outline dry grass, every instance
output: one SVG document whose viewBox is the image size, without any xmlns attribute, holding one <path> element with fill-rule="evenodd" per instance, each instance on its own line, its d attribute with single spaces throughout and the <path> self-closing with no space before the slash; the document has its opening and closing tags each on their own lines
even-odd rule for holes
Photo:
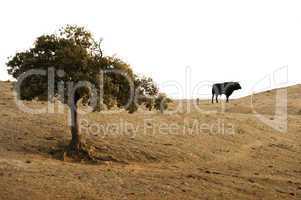
<svg viewBox="0 0 301 200">
<path fill-rule="evenodd" d="M 66 122 L 67 114 L 51 114 L 33 115 L 23 112 L 17 108 L 12 95 L 12 88 L 11 83 L 0 81 L 0 199 L 215 199 L 301 199 L 301 117 L 300 113 L 301 105 L 301 85 L 288 87 L 288 133 L 280 133 L 258 120 L 253 114 L 253 109 L 273 120 L 275 101 L 275 91 L 261 93 L 254 96 L 254 109 L 250 105 L 250 97 L 234 100 L 227 104 L 212 104 L 208 101 L 201 101 L 199 108 L 202 112 L 195 108 L 191 102 L 175 102 L 171 107 L 172 111 L 182 103 L 177 112 L 170 114 L 149 113 L 142 110 L 132 115 L 122 112 L 110 114 L 94 113 L 82 115 L 80 119 L 89 121 L 89 127 L 85 126 L 86 130 L 81 130 L 88 142 L 95 145 L 94 154 L 103 160 L 108 160 L 96 165 L 62 161 L 55 156 L 54 152 L 65 146 L 71 138 Z M 200 131 L 194 128 L 196 124 L 210 125 L 224 124 L 227 128 L 223 134 L 217 128 L 212 131 L 205 128 Z M 26 102 L 26 105 L 36 108 L 46 106 L 43 102 Z M 131 123 L 134 127 L 114 129 L 114 124 Z M 178 126 L 172 131 L 162 131 L 162 124 Z M 191 107 L 188 113 L 187 104 Z"/>
</svg>

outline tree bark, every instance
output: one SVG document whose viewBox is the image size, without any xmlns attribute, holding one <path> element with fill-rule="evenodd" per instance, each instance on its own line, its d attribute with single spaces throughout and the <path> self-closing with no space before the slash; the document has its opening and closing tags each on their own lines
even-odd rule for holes
<svg viewBox="0 0 301 200">
<path fill-rule="evenodd" d="M 161 104 L 160 109 L 160 113 L 163 114 L 164 112 L 164 110 Z"/>
<path fill-rule="evenodd" d="M 71 122 L 70 126 L 72 137 L 71 141 L 69 146 L 71 151 L 73 151 L 77 153 L 80 151 L 82 144 L 81 137 L 79 131 L 78 113 L 77 110 L 77 103 L 80 98 L 78 94 L 75 92 L 73 99 L 73 101 L 70 106 L 71 118 Z"/>
</svg>

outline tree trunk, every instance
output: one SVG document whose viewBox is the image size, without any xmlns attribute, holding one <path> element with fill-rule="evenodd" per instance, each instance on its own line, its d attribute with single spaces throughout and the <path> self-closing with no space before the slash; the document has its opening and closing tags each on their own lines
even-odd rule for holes
<svg viewBox="0 0 301 200">
<path fill-rule="evenodd" d="M 69 146 L 71 151 L 73 151 L 76 153 L 78 153 L 80 151 L 82 144 L 81 137 L 79 131 L 78 113 L 77 110 L 77 103 L 80 97 L 79 96 L 75 91 L 75 94 L 73 98 L 73 101 L 70 106 L 71 116 L 71 122 L 70 126 L 71 130 L 72 138 Z"/>
<path fill-rule="evenodd" d="M 164 110 L 163 105 L 160 105 L 160 113 L 163 114 L 164 112 Z"/>
</svg>

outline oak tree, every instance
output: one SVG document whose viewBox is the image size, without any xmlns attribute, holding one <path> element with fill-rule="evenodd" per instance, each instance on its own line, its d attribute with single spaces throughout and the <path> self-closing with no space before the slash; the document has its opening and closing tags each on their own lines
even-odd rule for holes
<svg viewBox="0 0 301 200">
<path fill-rule="evenodd" d="M 38 37 L 31 48 L 25 51 L 17 53 L 8 60 L 7 65 L 9 74 L 16 78 L 20 88 L 18 91 L 18 97 L 23 100 L 31 100 L 35 98 L 39 100 L 50 100 L 56 97 L 70 108 L 71 118 L 70 126 L 72 138 L 67 151 L 73 155 L 77 155 L 83 153 L 83 142 L 79 132 L 78 111 L 78 103 L 80 99 L 86 101 L 93 96 L 96 101 L 94 111 L 101 110 L 101 106 L 104 105 L 109 109 L 115 105 L 126 109 L 131 113 L 137 110 L 136 102 L 131 99 L 136 99 L 137 94 L 144 97 L 157 95 L 158 89 L 150 78 L 139 78 L 134 73 L 131 67 L 119 58 L 108 56 L 104 56 L 100 44 L 96 42 L 91 32 L 87 31 L 84 27 L 80 27 L 75 25 L 67 25 L 54 34 L 46 34 Z M 44 70 L 46 74 L 33 73 L 29 76 L 25 75 L 34 70 Z M 53 81 L 48 82 L 51 75 Z M 53 71 L 58 72 L 53 75 Z M 91 90 L 91 85 L 95 87 Z"/>
</svg>

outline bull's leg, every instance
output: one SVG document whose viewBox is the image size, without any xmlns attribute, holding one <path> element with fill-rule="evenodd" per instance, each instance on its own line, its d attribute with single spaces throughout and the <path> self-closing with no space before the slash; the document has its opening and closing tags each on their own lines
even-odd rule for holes
<svg viewBox="0 0 301 200">
<path fill-rule="evenodd" d="M 228 104 L 229 100 L 229 96 L 226 96 L 226 101 Z"/>
<path fill-rule="evenodd" d="M 212 105 L 214 102 L 214 92 L 212 95 Z"/>
<path fill-rule="evenodd" d="M 216 103 L 218 103 L 218 95 L 216 93 Z"/>
</svg>

